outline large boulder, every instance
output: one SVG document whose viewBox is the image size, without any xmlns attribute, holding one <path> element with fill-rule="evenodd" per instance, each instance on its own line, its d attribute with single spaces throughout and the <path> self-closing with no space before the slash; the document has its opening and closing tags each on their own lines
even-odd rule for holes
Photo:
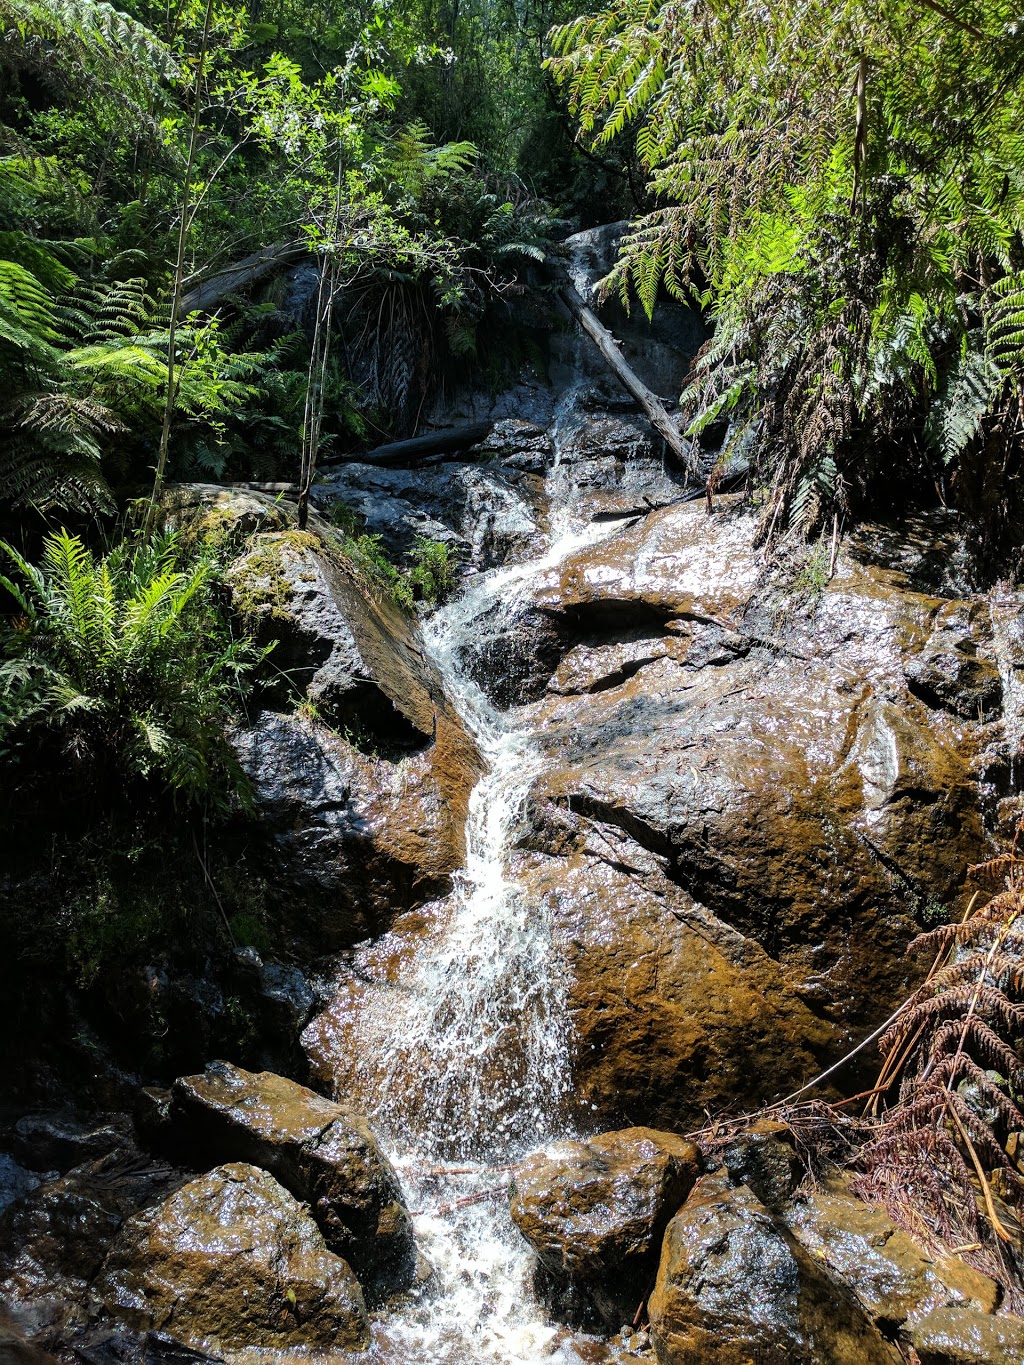
<svg viewBox="0 0 1024 1365">
<path fill-rule="evenodd" d="M 517 1167 L 511 1194 L 511 1218 L 552 1276 L 587 1294 L 607 1324 L 613 1331 L 631 1320 L 655 1269 L 664 1228 L 695 1182 L 702 1162 L 694 1144 L 673 1134 L 642 1128 L 634 1128 L 582 1140 L 561 1142 L 528 1157 Z"/>
<path fill-rule="evenodd" d="M 578 1103 L 597 1123 L 615 1125 L 634 1114 L 663 1127 L 683 1127 L 709 1107 L 777 1098 L 781 1086 L 794 1087 L 818 1071 L 834 1034 L 794 988 L 776 959 L 760 944 L 718 918 L 667 878 L 662 858 L 610 821 L 579 820 L 563 807 L 558 818 L 577 824 L 573 837 L 558 845 L 544 832 L 547 851 L 526 850 L 516 859 L 522 887 L 554 925 L 555 951 L 564 962 L 573 1067 Z"/>
<path fill-rule="evenodd" d="M 922 925 L 958 901 L 968 864 L 987 856 L 991 794 L 1006 777 L 1019 718 L 1001 712 L 992 680 L 1013 664 L 983 601 L 951 599 L 858 551 L 840 554 L 832 582 L 817 582 L 808 568 L 805 588 L 770 579 L 755 547 L 756 519 L 727 503 L 712 517 L 693 504 L 668 507 L 573 555 L 541 578 L 508 649 L 513 674 L 528 677 L 533 719 L 548 758 L 532 790 L 533 828 L 516 858 L 526 893 L 546 904 L 566 968 L 581 1090 L 604 1124 L 635 1114 L 667 1128 L 687 1124 L 708 1105 L 777 1097 L 840 1055 L 890 1012 L 920 970 L 904 951 Z M 950 652 L 971 663 L 952 692 L 909 682 L 917 664 Z M 550 681 L 516 668 L 516 639 L 544 638 Z"/>
<path fill-rule="evenodd" d="M 463 828 L 469 794 L 480 770 L 477 749 L 447 700 L 438 673 L 426 656 L 415 623 L 390 600 L 386 589 L 322 527 L 317 534 L 291 530 L 257 535 L 226 574 L 236 608 L 261 638 L 274 641 L 274 674 L 283 683 L 269 687 L 263 703 L 290 710 L 304 694 L 305 715 L 266 710 L 231 736 L 238 758 L 251 783 L 258 839 L 247 838 L 251 863 L 280 903 L 279 927 L 286 946 L 307 954 L 334 951 L 382 928 L 395 913 L 442 891 L 463 859 Z"/>
<path fill-rule="evenodd" d="M 162 1204 L 127 1221 L 109 1254 L 93 1290 L 106 1313 L 136 1330 L 167 1330 L 187 1345 L 232 1359 L 243 1352 L 262 1349 L 330 1353 L 364 1350 L 370 1342 L 366 1311 L 357 1279 L 345 1261 L 327 1250 L 318 1227 L 300 1205 L 269 1173 L 244 1164 L 228 1164 L 184 1186 Z"/>
<path fill-rule="evenodd" d="M 882 1209 L 867 1204 L 848 1192 L 846 1181 L 837 1177 L 824 1188 L 808 1190 L 799 1196 L 786 1216 L 787 1226 L 803 1246 L 852 1289 L 874 1322 L 890 1337 L 914 1328 L 937 1309 L 966 1309 L 982 1317 L 995 1312 L 1002 1295 L 997 1283 L 956 1257 L 939 1258 L 928 1253 L 904 1231 L 896 1227 Z"/>
<path fill-rule="evenodd" d="M 247 1161 L 273 1174 L 294 1195 L 307 1204 L 331 1251 L 346 1258 L 370 1293 L 378 1294 L 408 1286 L 415 1270 L 415 1250 L 411 1223 L 395 1173 L 364 1118 L 349 1107 L 332 1102 L 286 1078 L 269 1073 L 253 1074 L 223 1062 L 214 1062 L 202 1074 L 177 1079 L 172 1090 L 170 1122 L 182 1131 L 193 1151 L 209 1161 Z"/>
<path fill-rule="evenodd" d="M 747 1365 L 753 1359 L 760 1365 L 896 1365 L 902 1358 L 863 1311 L 852 1294 L 790 1236 L 746 1186 L 733 1187 L 716 1175 L 700 1180 L 683 1207 L 667 1225 L 656 1285 L 648 1303 L 651 1335 L 659 1365 Z"/>
<path fill-rule="evenodd" d="M 88 1319 L 87 1291 L 122 1224 L 134 1213 L 164 1198 L 186 1178 L 164 1162 L 150 1161 L 130 1149 L 113 1152 L 42 1184 L 12 1204 L 0 1218 L 0 1318 L 6 1313 L 21 1332 L 44 1345 L 52 1345 L 85 1326 Z"/>
</svg>

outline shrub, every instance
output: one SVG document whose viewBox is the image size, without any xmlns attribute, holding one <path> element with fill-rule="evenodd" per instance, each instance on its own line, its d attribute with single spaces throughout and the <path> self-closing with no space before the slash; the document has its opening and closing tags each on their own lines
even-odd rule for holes
<svg viewBox="0 0 1024 1365">
<path fill-rule="evenodd" d="M 414 587 L 418 588 L 424 600 L 433 605 L 438 605 L 449 597 L 454 586 L 457 565 L 450 546 L 446 543 L 420 536 L 416 540 L 412 552 L 413 568 L 409 576 Z"/>
<path fill-rule="evenodd" d="M 136 802 L 146 793 L 169 795 L 179 801 L 224 808 L 234 792 L 244 792 L 244 780 L 225 736 L 225 726 L 244 700 L 247 676 L 261 656 L 248 639 L 234 639 L 216 595 L 216 566 L 208 554 L 185 561 L 176 533 L 123 542 L 103 557 L 94 557 L 78 537 L 62 530 L 46 538 L 39 565 L 30 563 L 10 545 L 0 541 L 0 552 L 13 566 L 16 578 L 0 577 L 20 611 L 0 633 L 0 756 L 18 767 L 20 785 L 59 783 L 61 800 L 86 805 L 97 815 L 126 799 Z"/>
</svg>

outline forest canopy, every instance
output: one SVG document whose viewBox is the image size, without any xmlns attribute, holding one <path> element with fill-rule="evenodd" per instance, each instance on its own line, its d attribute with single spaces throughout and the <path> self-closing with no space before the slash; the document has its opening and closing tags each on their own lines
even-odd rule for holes
<svg viewBox="0 0 1024 1365">
<path fill-rule="evenodd" d="M 683 424 L 704 449 L 711 482 L 742 470 L 764 510 L 764 532 L 825 530 L 892 494 L 957 505 L 976 520 L 993 562 L 1017 554 L 1024 288 L 1022 243 L 1021 22 L 1008 0 L 846 0 L 839 5 L 711 0 L 626 0 L 583 12 L 566 0 L 420 0 L 419 4 L 204 0 L 111 4 L 96 0 L 0 0 L 4 37 L 0 55 L 0 499 L 9 514 L 103 519 L 163 478 L 305 479 L 322 450 L 352 451 L 415 431 L 425 394 L 453 368 L 515 363 L 516 347 L 504 299 L 551 287 L 542 267 L 573 227 L 618 217 L 632 220 L 605 291 L 649 312 L 666 292 L 705 313 L 714 335 L 680 383 Z M 230 288 L 240 262 L 260 289 Z"/>
<path fill-rule="evenodd" d="M 760 5 L 744 0 L 622 1 L 556 29 L 550 66 L 592 146 L 603 149 L 629 133 L 646 172 L 653 205 L 634 223 L 609 286 L 651 310 L 662 286 L 678 298 L 697 297 L 715 320 L 715 335 L 689 376 L 683 398 L 694 435 L 728 416 L 730 447 L 744 450 L 771 488 L 765 525 L 787 518 L 806 528 L 870 496 L 874 482 L 893 474 L 960 497 L 995 530 L 1004 530 L 1019 497 L 1024 286 L 1021 228 L 1024 27 L 1012 3 L 926 0 Z"/>
</svg>

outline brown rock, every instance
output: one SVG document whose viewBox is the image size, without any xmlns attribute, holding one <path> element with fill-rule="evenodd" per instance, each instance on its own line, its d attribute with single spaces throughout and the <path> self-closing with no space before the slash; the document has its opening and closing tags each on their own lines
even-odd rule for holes
<svg viewBox="0 0 1024 1365">
<path fill-rule="evenodd" d="M 759 944 L 716 918 L 667 879 L 660 859 L 614 826 L 596 825 L 581 829 L 581 847 L 560 857 L 530 853 L 521 857 L 520 872 L 529 897 L 547 908 L 565 965 L 573 1047 L 572 1062 L 579 1100 L 600 1124 L 617 1125 L 635 1114 L 665 1128 L 686 1126 L 708 1106 L 721 1108 L 742 1095 L 748 1104 L 777 1097 L 781 1087 L 794 1088 L 816 1072 L 832 1032 L 793 988 L 778 964 Z"/>
<path fill-rule="evenodd" d="M 732 509 L 709 519 L 695 506 L 675 506 L 570 558 L 539 586 L 536 610 L 562 642 L 562 655 L 536 717 L 549 760 L 532 793 L 535 827 L 521 860 L 527 885 L 549 903 L 571 977 L 580 1082 L 606 1123 L 625 1113 L 667 1126 L 688 1125 L 708 1104 L 776 1098 L 846 1051 L 906 993 L 920 967 L 904 957 L 925 908 L 956 901 L 968 863 L 986 855 L 977 766 L 1002 731 L 948 708 L 937 711 L 907 688 L 910 663 L 955 628 L 957 654 L 995 662 L 986 611 L 913 590 L 897 572 L 841 555 L 837 576 L 823 593 L 779 616 L 753 549 L 754 520 Z M 769 1041 L 761 1065 L 750 1037 Z"/>
<path fill-rule="evenodd" d="M 836 1181 L 825 1190 L 812 1192 L 796 1201 L 786 1223 L 801 1244 L 843 1280 L 854 1292 L 873 1320 L 889 1335 L 909 1324 L 914 1325 L 938 1308 L 965 1307 L 979 1314 L 995 1312 L 1001 1293 L 994 1281 L 956 1258 L 935 1259 L 892 1224 L 884 1210 L 868 1205 L 846 1191 L 846 1181 Z"/>
<path fill-rule="evenodd" d="M 329 1252 L 317 1227 L 297 1202 L 268 1173 L 244 1164 L 230 1164 L 217 1169 L 183 1187 L 160 1206 L 131 1218 L 124 1226 L 95 1285 L 95 1293 L 108 1313 L 137 1330 L 167 1330 L 186 1344 L 233 1358 L 246 1349 L 333 1351 L 363 1350 L 370 1343 L 366 1313 L 358 1282 L 345 1261 Z"/>
<path fill-rule="evenodd" d="M 14 1327 L 41 1345 L 53 1345 L 66 1333 L 83 1326 L 87 1319 L 86 1293 L 123 1221 L 138 1210 L 164 1198 L 186 1178 L 163 1162 L 148 1162 L 135 1151 L 113 1153 L 75 1169 L 56 1180 L 43 1184 L 9 1207 L 0 1218 L 0 1313 L 8 1313 Z"/>
<path fill-rule="evenodd" d="M 786 1232 L 746 1186 L 730 1187 L 719 1177 L 703 1177 L 666 1230 L 656 1287 L 649 1301 L 651 1335 L 659 1365 L 747 1365 L 754 1359 L 761 1365 L 897 1365 L 901 1357 L 872 1324 L 852 1296 Z"/>
<path fill-rule="evenodd" d="M 966 1306 L 938 1307 L 916 1325 L 911 1334 L 911 1341 L 923 1365 L 1019 1365 L 1024 1356 L 1024 1321 L 1010 1316 L 991 1316 Z"/>
<path fill-rule="evenodd" d="M 411 1282 L 415 1268 L 415 1249 L 411 1223 L 395 1173 L 364 1118 L 350 1107 L 337 1104 L 294 1082 L 268 1072 L 253 1074 L 223 1062 L 214 1062 L 200 1075 L 178 1078 L 172 1090 L 172 1115 L 207 1158 L 250 1162 L 273 1174 L 294 1196 L 307 1203 L 329 1249 L 349 1261 L 368 1290 L 378 1293 L 404 1288 Z"/>
<path fill-rule="evenodd" d="M 584 1140 L 560 1142 L 527 1158 L 517 1169 L 511 1197 L 511 1217 L 552 1276 L 586 1292 L 612 1330 L 631 1320 L 648 1278 L 653 1273 L 661 1237 L 668 1220 L 690 1190 L 700 1170 L 701 1159 L 697 1147 L 676 1135 L 645 1128 L 632 1128 Z"/>
</svg>

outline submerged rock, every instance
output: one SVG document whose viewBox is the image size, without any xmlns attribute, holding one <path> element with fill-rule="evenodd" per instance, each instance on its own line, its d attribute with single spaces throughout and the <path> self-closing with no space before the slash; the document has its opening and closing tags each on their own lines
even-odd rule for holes
<svg viewBox="0 0 1024 1365">
<path fill-rule="evenodd" d="M 560 1142 L 527 1158 L 517 1167 L 511 1197 L 511 1217 L 550 1274 L 588 1295 L 611 1330 L 631 1321 L 655 1266 L 665 1226 L 696 1180 L 702 1163 L 698 1149 L 685 1139 L 646 1128 L 633 1128 L 580 1141 Z"/>
<path fill-rule="evenodd" d="M 137 1330 L 167 1329 L 187 1345 L 235 1359 L 252 1350 L 360 1351 L 370 1343 L 364 1302 L 356 1277 L 344 1260 L 328 1251 L 317 1225 L 287 1191 L 268 1173 L 245 1164 L 228 1164 L 184 1186 L 162 1204 L 128 1220 L 107 1258 L 93 1291 L 107 1313 Z"/>
<path fill-rule="evenodd" d="M 207 1159 L 250 1162 L 273 1174 L 293 1195 L 307 1203 L 329 1249 L 350 1262 L 365 1287 L 379 1293 L 408 1287 L 416 1269 L 412 1227 L 395 1173 L 364 1118 L 347 1106 L 336 1104 L 283 1077 L 269 1073 L 253 1074 L 223 1062 L 214 1062 L 201 1075 L 179 1078 L 172 1089 L 171 1122 L 181 1130 L 195 1152 Z"/>
<path fill-rule="evenodd" d="M 887 1342 L 851 1294 L 783 1229 L 747 1186 L 732 1187 L 714 1175 L 698 1181 L 687 1202 L 667 1227 L 656 1285 L 649 1302 L 651 1336 L 659 1365 L 745 1365 L 753 1359 L 760 1365 L 896 1365 L 902 1358 L 898 1350 Z"/>
</svg>

